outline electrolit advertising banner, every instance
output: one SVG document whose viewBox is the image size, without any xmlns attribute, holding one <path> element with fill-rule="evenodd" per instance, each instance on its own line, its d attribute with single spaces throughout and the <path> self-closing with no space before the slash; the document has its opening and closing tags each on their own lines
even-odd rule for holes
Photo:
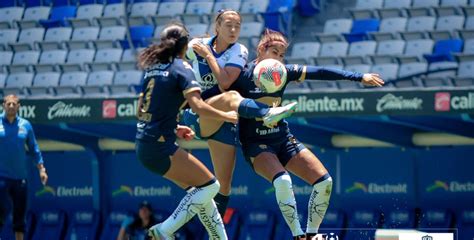
<svg viewBox="0 0 474 240">
<path fill-rule="evenodd" d="M 417 158 L 419 171 L 417 180 L 419 185 L 420 202 L 426 207 L 444 207 L 449 206 L 449 208 L 457 209 L 474 208 L 473 198 L 474 200 L 474 173 L 473 175 L 474 163 L 473 159 L 474 153 L 473 147 L 456 147 L 455 149 L 451 148 L 436 148 L 420 151 Z"/>
<path fill-rule="evenodd" d="M 118 211 L 132 211 L 136 212 L 140 203 L 144 201 L 148 201 L 154 209 L 171 209 L 177 206 L 180 199 L 184 196 L 185 192 L 175 184 L 152 172 L 144 167 L 137 159 L 134 152 L 123 152 L 121 153 L 112 154 L 105 159 L 104 186 L 104 191 L 107 201 L 110 205 L 111 210 Z"/>
<path fill-rule="evenodd" d="M 94 191 L 92 183 L 92 161 L 95 157 L 94 153 L 84 151 L 78 152 L 43 152 L 44 165 L 47 169 L 48 179 L 47 185 L 43 186 L 40 181 L 38 172 L 35 167 L 29 177 L 30 183 L 30 206 L 33 211 L 53 209 L 73 210 L 88 209 L 93 209 L 93 197 Z"/>
<path fill-rule="evenodd" d="M 341 168 L 340 176 L 341 178 L 341 184 L 336 186 L 337 192 L 340 192 L 342 200 L 347 207 L 371 206 L 372 208 L 381 210 L 393 208 L 395 205 L 399 209 L 408 209 L 414 207 L 415 199 L 415 175 L 413 153 L 391 148 L 380 148 L 376 149 L 353 149 L 340 154 Z"/>
</svg>

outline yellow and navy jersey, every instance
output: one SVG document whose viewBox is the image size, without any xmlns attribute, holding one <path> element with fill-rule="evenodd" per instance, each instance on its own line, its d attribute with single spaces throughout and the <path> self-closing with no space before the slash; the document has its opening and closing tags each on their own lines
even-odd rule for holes
<svg viewBox="0 0 474 240">
<path fill-rule="evenodd" d="M 205 59 L 194 52 L 192 46 L 196 43 L 200 42 L 205 44 L 209 46 L 213 54 L 217 61 L 218 65 L 222 68 L 229 66 L 238 68 L 243 69 L 247 61 L 248 57 L 248 52 L 247 48 L 243 45 L 239 43 L 235 43 L 230 45 L 226 50 L 220 53 L 216 53 L 213 49 L 213 45 L 217 37 L 212 37 L 210 38 L 196 38 L 190 41 L 188 45 L 188 49 L 186 53 L 186 57 L 192 65 L 195 72 L 195 76 L 201 85 L 203 91 L 211 88 L 217 84 L 217 80 Z"/>
<path fill-rule="evenodd" d="M 245 98 L 253 99 L 271 106 L 280 106 L 285 88 L 292 81 L 301 82 L 306 79 L 315 80 L 340 80 L 342 79 L 356 81 L 361 81 L 363 74 L 359 73 L 321 67 L 309 66 L 294 64 L 285 65 L 287 72 L 287 80 L 281 90 L 273 93 L 266 93 L 262 91 L 255 84 L 253 80 L 253 72 L 256 65 L 254 61 L 249 63 L 245 69 L 241 73 L 238 78 L 228 90 L 233 90 L 237 91 Z M 256 141 L 276 139 L 281 136 L 285 136 L 289 133 L 288 124 L 285 120 L 280 121 L 274 128 L 269 128 L 263 125 L 262 119 L 253 119 L 239 118 L 239 136 L 242 143 L 254 142 Z"/>
<path fill-rule="evenodd" d="M 185 104 L 185 95 L 190 92 L 201 90 L 199 84 L 196 80 L 191 66 L 186 62 L 181 59 L 176 58 L 170 63 L 164 63 L 156 64 L 146 69 L 142 89 L 141 95 L 143 99 L 142 103 L 139 107 L 139 121 L 137 125 L 136 139 L 163 140 L 163 137 L 171 138 L 175 138 L 174 130 L 177 125 L 177 115 L 180 109 Z"/>
</svg>

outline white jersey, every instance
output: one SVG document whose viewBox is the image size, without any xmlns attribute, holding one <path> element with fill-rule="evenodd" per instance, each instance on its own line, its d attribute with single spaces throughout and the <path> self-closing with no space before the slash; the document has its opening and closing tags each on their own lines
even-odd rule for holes
<svg viewBox="0 0 474 240">
<path fill-rule="evenodd" d="M 196 79 L 201 85 L 203 91 L 208 89 L 212 87 L 217 84 L 217 80 L 206 61 L 206 60 L 194 52 L 192 48 L 193 44 L 200 42 L 210 46 L 212 52 L 217 61 L 218 65 L 222 68 L 229 66 L 235 67 L 243 69 L 247 61 L 248 56 L 248 52 L 247 48 L 243 45 L 239 43 L 232 44 L 226 50 L 219 54 L 214 51 L 212 47 L 215 37 L 209 38 L 196 38 L 191 40 L 188 45 L 188 49 L 186 53 L 186 57 L 190 62 L 192 64 Z"/>
</svg>

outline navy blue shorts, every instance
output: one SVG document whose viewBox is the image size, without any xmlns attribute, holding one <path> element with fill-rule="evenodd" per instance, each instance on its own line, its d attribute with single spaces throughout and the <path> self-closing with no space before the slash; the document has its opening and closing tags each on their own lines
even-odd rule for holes
<svg viewBox="0 0 474 240">
<path fill-rule="evenodd" d="M 163 175 L 168 171 L 171 165 L 171 158 L 178 149 L 179 147 L 174 140 L 170 141 L 160 142 L 155 141 L 151 142 L 148 141 L 136 140 L 136 154 L 139 161 L 148 169 L 158 174 Z"/>
<path fill-rule="evenodd" d="M 208 137 L 202 137 L 200 133 L 199 116 L 195 113 L 189 108 L 183 111 L 182 119 L 184 124 L 192 129 L 195 133 L 196 138 L 206 140 L 211 139 L 229 145 L 238 146 L 238 130 L 236 125 L 228 122 L 224 122 L 223 124 L 215 133 Z"/>
<path fill-rule="evenodd" d="M 245 159 L 249 163 L 253 166 L 253 159 L 257 157 L 260 153 L 267 152 L 272 153 L 276 155 L 282 165 L 285 166 L 290 160 L 293 157 L 306 148 L 303 144 L 296 139 L 292 134 L 287 134 L 286 136 L 278 139 L 274 139 L 265 141 L 256 142 L 242 143 L 242 149 Z"/>
</svg>

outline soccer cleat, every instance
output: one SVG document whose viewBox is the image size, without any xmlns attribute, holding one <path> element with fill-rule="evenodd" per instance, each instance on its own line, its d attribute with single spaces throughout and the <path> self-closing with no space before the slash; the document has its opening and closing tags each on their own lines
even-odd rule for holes
<svg viewBox="0 0 474 240">
<path fill-rule="evenodd" d="M 263 118 L 263 124 L 267 127 L 271 128 L 275 126 L 279 121 L 287 117 L 291 116 L 291 115 L 296 109 L 297 102 L 292 102 L 284 106 L 278 107 L 270 108 L 268 112 Z"/>
<path fill-rule="evenodd" d="M 148 229 L 148 237 L 152 240 L 175 240 L 174 236 L 166 236 L 159 231 L 159 226 L 160 228 L 161 224 L 157 224 Z"/>
</svg>

